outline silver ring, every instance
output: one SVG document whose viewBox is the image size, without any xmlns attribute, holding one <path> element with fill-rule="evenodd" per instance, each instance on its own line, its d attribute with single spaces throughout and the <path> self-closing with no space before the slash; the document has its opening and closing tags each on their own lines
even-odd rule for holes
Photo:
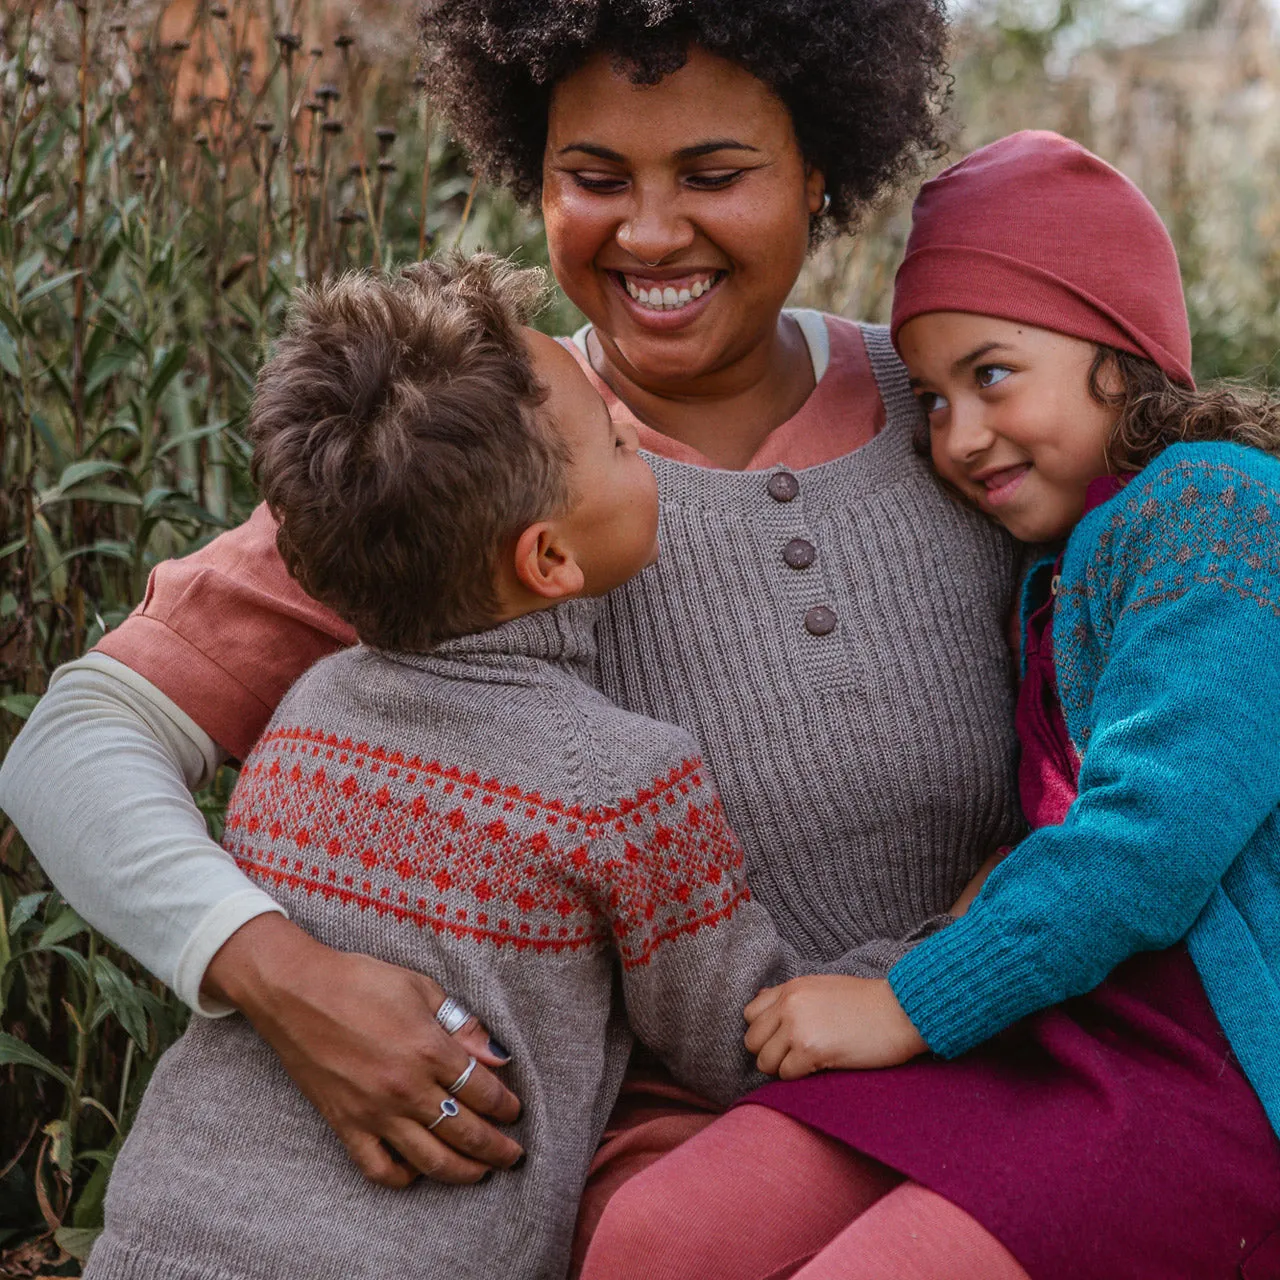
<svg viewBox="0 0 1280 1280">
<path fill-rule="evenodd" d="M 436 1014 L 436 1019 L 448 1034 L 452 1035 L 464 1026 L 472 1017 L 471 1013 L 456 1000 L 447 996 L 440 1006 Z"/>
<path fill-rule="evenodd" d="M 832 199 L 829 191 L 824 191 L 819 209 L 816 216 L 825 216 L 829 211 L 832 203 Z"/>
<path fill-rule="evenodd" d="M 427 1130 L 431 1131 L 445 1119 L 455 1117 L 459 1114 L 459 1105 L 453 1097 L 445 1097 L 440 1104 L 440 1114 L 426 1126 Z"/>
<path fill-rule="evenodd" d="M 454 1083 L 446 1089 L 449 1094 L 455 1094 L 463 1088 L 469 1079 L 477 1064 L 477 1059 L 472 1055 L 468 1060 L 467 1064 L 463 1071 Z"/>
</svg>

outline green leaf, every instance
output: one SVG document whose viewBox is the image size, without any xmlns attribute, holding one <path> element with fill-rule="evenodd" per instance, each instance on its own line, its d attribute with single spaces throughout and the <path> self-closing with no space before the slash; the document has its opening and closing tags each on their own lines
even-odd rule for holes
<svg viewBox="0 0 1280 1280">
<path fill-rule="evenodd" d="M 91 395 L 113 377 L 131 367 L 136 361 L 136 352 L 121 352 L 117 350 L 101 356 L 89 369 L 86 380 L 86 394 Z"/>
<path fill-rule="evenodd" d="M 25 547 L 27 541 L 24 535 L 0 547 L 0 560 L 3 560 Z"/>
<path fill-rule="evenodd" d="M 136 494 L 125 489 L 107 484 L 86 483 L 78 486 L 72 492 L 63 492 L 55 489 L 40 495 L 39 506 L 43 508 L 67 501 L 84 501 L 131 506 L 141 505 L 141 500 Z"/>
<path fill-rule="evenodd" d="M 66 946 L 57 945 L 44 949 L 56 954 L 66 961 L 82 980 L 87 983 L 89 975 L 88 962 L 82 954 Z"/>
<path fill-rule="evenodd" d="M 105 957 L 97 956 L 93 962 L 93 971 L 96 976 L 99 991 L 123 1028 L 143 1053 L 147 1052 L 149 1037 L 146 1014 L 135 985 L 118 967 Z"/>
<path fill-rule="evenodd" d="M 229 419 L 222 419 L 201 427 L 172 436 L 156 450 L 155 456 L 160 457 L 173 450 L 187 444 L 218 434 L 227 427 Z"/>
<path fill-rule="evenodd" d="M 18 347 L 7 326 L 0 322 L 0 369 L 16 378 L 22 377 L 18 358 Z"/>
<path fill-rule="evenodd" d="M 40 907 L 49 896 L 48 890 L 25 895 L 19 898 L 11 911 L 8 924 L 9 933 L 11 937 L 15 937 L 30 920 L 34 918 Z"/>
<path fill-rule="evenodd" d="M 54 1232 L 54 1240 L 64 1251 L 82 1263 L 87 1262 L 92 1247 L 103 1230 L 99 1227 L 90 1228 L 60 1227 Z"/>
<path fill-rule="evenodd" d="M 32 1067 L 51 1076 L 70 1090 L 73 1086 L 71 1077 L 32 1047 L 9 1033 L 0 1031 L 0 1065 L 16 1064 Z"/>
<path fill-rule="evenodd" d="M 158 400 L 170 383 L 181 371 L 187 359 L 188 347 L 186 343 L 178 343 L 159 357 L 147 391 L 148 399 Z"/>
<path fill-rule="evenodd" d="M 20 295 L 31 280 L 44 264 L 46 257 L 42 248 L 32 253 L 14 268 L 14 283 L 15 291 Z"/>
<path fill-rule="evenodd" d="M 19 299 L 19 306 L 24 309 L 31 303 L 47 295 L 83 273 L 83 267 L 71 271 L 62 273 L 38 285 Z"/>
<path fill-rule="evenodd" d="M 42 934 L 37 944 L 38 949 L 48 949 L 86 930 L 89 926 L 72 908 L 67 907 L 55 917 Z"/>
<path fill-rule="evenodd" d="M 0 697 L 0 708 L 17 718 L 25 721 L 29 716 L 39 700 L 39 695 L 33 694 L 9 694 Z"/>
<path fill-rule="evenodd" d="M 127 473 L 127 468 L 119 463 L 98 459 L 76 461 L 64 469 L 56 486 L 58 490 L 65 492 L 88 479 L 110 473 Z"/>
</svg>

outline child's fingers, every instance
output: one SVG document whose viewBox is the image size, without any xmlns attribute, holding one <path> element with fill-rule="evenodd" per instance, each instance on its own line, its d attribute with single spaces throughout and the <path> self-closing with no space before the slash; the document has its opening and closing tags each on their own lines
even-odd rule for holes
<svg viewBox="0 0 1280 1280">
<path fill-rule="evenodd" d="M 744 1007 L 744 1015 L 748 1022 L 752 1022 L 776 1002 L 781 987 L 774 986 L 762 988 L 753 1000 Z"/>
<path fill-rule="evenodd" d="M 793 1080 L 801 1078 L 813 1073 L 816 1067 L 810 1055 L 806 1052 L 794 1046 L 788 1046 L 788 1050 L 778 1066 L 777 1074 L 780 1080 Z"/>
<path fill-rule="evenodd" d="M 787 1055 L 790 1047 L 789 1036 L 781 1029 L 761 1047 L 756 1058 L 758 1070 L 767 1075 L 777 1075 L 781 1064 Z"/>
<path fill-rule="evenodd" d="M 750 1024 L 744 1037 L 744 1044 L 750 1052 L 756 1055 L 776 1032 L 781 1021 L 779 1012 L 774 1006 L 761 1011 Z"/>
</svg>

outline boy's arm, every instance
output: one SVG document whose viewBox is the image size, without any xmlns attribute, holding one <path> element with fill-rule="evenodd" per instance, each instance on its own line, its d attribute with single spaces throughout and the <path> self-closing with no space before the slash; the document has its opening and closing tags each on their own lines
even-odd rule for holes
<svg viewBox="0 0 1280 1280">
<path fill-rule="evenodd" d="M 1280 667 L 1280 565 L 1274 538 L 1280 504 L 1274 492 L 1244 485 L 1231 502 L 1210 500 L 1209 509 L 1187 510 L 1181 487 L 1169 482 L 1144 504 L 1143 516 L 1110 537 L 1102 583 L 1117 575 L 1123 589 L 1098 604 L 1098 624 L 1111 632 L 1105 669 L 1098 674 L 1088 718 L 1093 727 L 1082 761 L 1079 795 L 1061 825 L 1036 830 L 993 871 L 970 913 L 921 944 L 891 969 L 889 980 L 902 1006 L 933 1049 L 952 1057 L 1029 1014 L 1091 989 L 1137 951 L 1167 947 L 1183 938 L 1215 894 L 1228 868 L 1280 804 L 1280 704 L 1271 675 Z M 1167 561 L 1159 559 L 1171 540 L 1179 545 Z"/>
<path fill-rule="evenodd" d="M 765 909 L 752 900 L 744 878 L 742 851 L 725 818 L 718 794 L 700 758 L 690 757 L 651 787 L 615 809 L 591 839 L 583 870 L 590 877 L 592 894 L 607 918 L 621 963 L 622 988 L 630 1023 L 637 1036 L 666 1062 L 680 1082 L 705 1097 L 725 1104 L 762 1080 L 743 1044 L 743 1005 L 762 987 L 782 980 L 796 972 Z"/>
</svg>

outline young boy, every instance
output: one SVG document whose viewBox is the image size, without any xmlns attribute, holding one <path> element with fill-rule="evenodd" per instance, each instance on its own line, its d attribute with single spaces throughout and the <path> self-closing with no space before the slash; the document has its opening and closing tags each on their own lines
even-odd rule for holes
<svg viewBox="0 0 1280 1280">
<path fill-rule="evenodd" d="M 656 558 L 657 486 L 629 428 L 615 424 L 571 356 L 552 340 L 520 326 L 541 293 L 539 278 L 491 257 L 414 266 L 391 280 L 356 274 L 302 293 L 277 352 L 261 373 L 251 417 L 255 475 L 280 527 L 279 544 L 293 575 L 356 628 L 361 645 L 317 663 L 291 690 L 245 763 L 226 818 L 225 847 L 320 942 L 428 973 L 460 998 L 512 1052 L 506 1078 L 525 1106 L 514 1132 L 529 1159 L 470 1188 L 420 1181 L 403 1191 L 369 1183 L 245 1019 L 198 1020 L 159 1064 L 114 1170 L 105 1226 L 85 1274 L 92 1280 L 228 1280 L 288 1276 L 557 1277 L 564 1273 L 578 1197 L 637 1032 L 699 1094 L 728 1100 L 753 1080 L 739 1011 L 761 986 L 791 976 L 774 929 L 742 881 L 742 856 L 693 741 L 683 730 L 620 711 L 583 681 L 593 659 L 593 602 Z M 467 1123 L 463 1075 L 441 1099 L 431 1127 Z"/>
</svg>

